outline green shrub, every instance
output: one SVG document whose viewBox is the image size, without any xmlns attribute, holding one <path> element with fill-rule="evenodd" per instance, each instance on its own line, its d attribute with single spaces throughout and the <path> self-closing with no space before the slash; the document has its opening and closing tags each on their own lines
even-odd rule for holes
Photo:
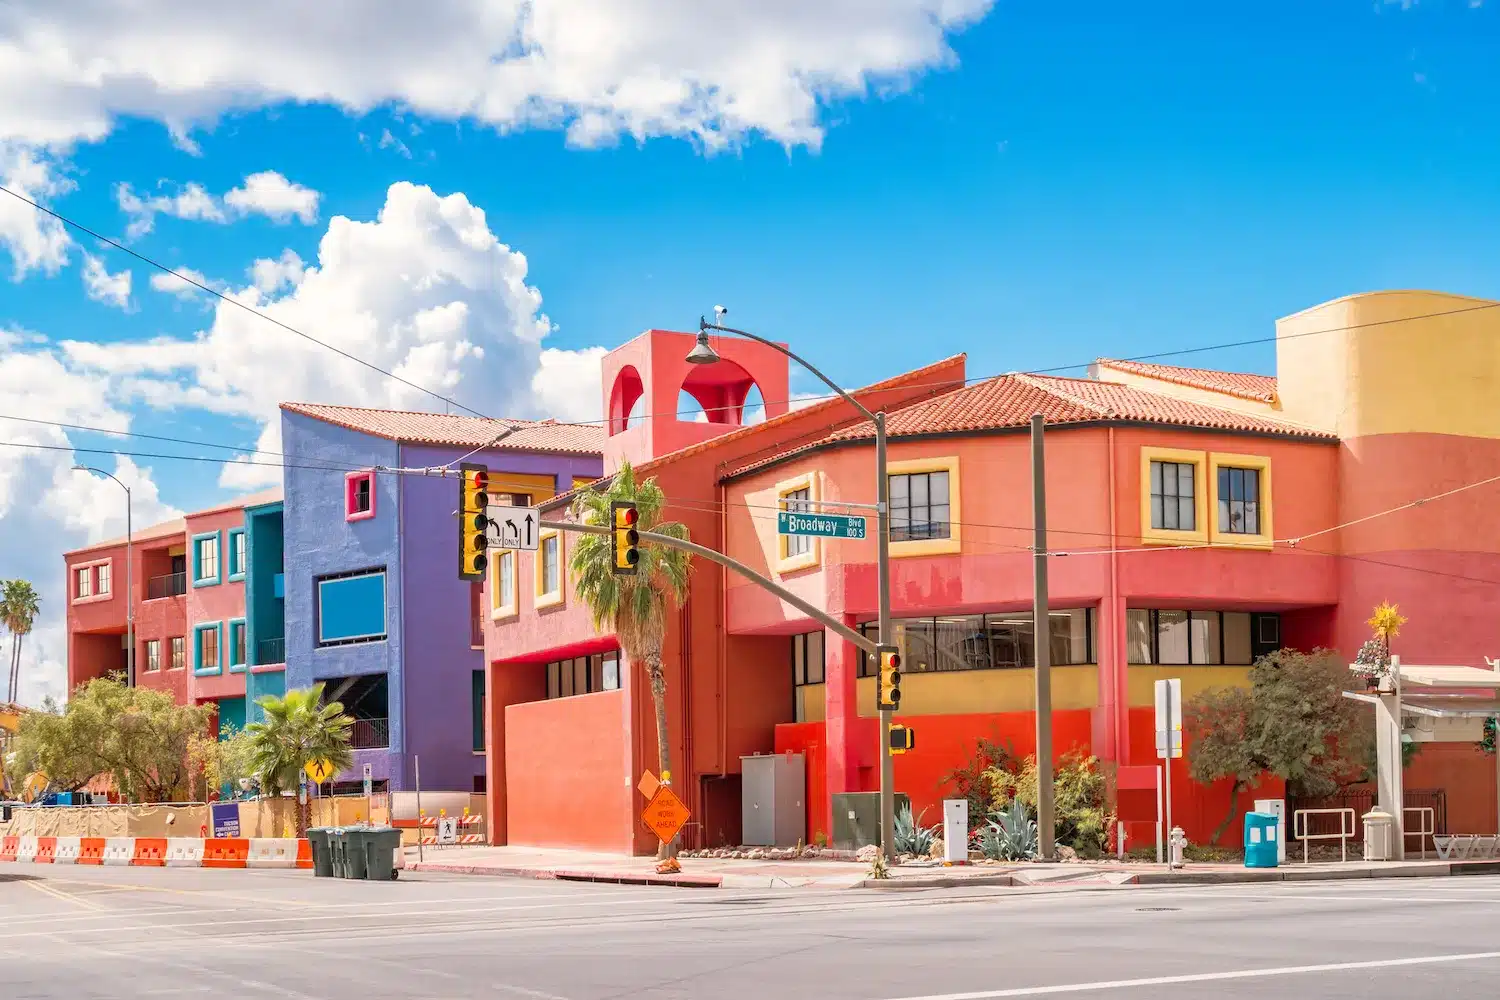
<svg viewBox="0 0 1500 1000">
<path fill-rule="evenodd" d="M 985 822 L 985 818 L 991 809 L 987 775 L 992 769 L 1006 769 L 1013 766 L 1015 759 L 1009 748 L 983 738 L 979 738 L 968 763 L 947 773 L 940 782 L 944 786 L 951 786 L 954 793 L 951 797 L 967 799 L 968 805 L 968 823 L 971 831 L 979 829 Z"/>
<path fill-rule="evenodd" d="M 1064 756 L 1054 775 L 1054 822 L 1056 843 L 1070 847 L 1082 857 L 1095 858 L 1105 854 L 1113 821 L 1105 800 L 1105 778 L 1099 771 L 1096 758 L 1072 750 Z M 1026 759 L 1019 771 L 998 767 L 988 769 L 985 774 L 992 809 L 1000 810 L 1016 800 L 1024 805 L 1031 816 L 1036 816 L 1038 779 L 1035 755 Z"/>
</svg>

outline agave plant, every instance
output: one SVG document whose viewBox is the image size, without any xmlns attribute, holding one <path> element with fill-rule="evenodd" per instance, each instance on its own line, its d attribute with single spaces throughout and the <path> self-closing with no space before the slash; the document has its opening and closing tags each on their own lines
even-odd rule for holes
<svg viewBox="0 0 1500 1000">
<path fill-rule="evenodd" d="M 1023 861 L 1035 858 L 1038 852 L 1038 833 L 1035 821 L 1031 819 L 1024 805 L 1018 800 L 1012 800 L 1008 807 L 1003 810 L 992 813 L 979 835 L 979 848 L 987 859 L 1006 861 Z"/>
<path fill-rule="evenodd" d="M 904 854 L 916 857 L 924 857 L 930 854 L 934 842 L 940 831 L 940 827 L 936 825 L 924 828 L 920 824 L 926 810 L 914 819 L 908 802 L 897 814 L 894 821 L 894 845 L 898 855 Z"/>
</svg>

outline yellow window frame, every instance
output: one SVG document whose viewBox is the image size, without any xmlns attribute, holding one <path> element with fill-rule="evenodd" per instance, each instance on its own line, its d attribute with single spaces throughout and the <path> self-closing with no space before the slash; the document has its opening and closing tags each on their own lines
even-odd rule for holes
<svg viewBox="0 0 1500 1000">
<path fill-rule="evenodd" d="M 1205 481 L 1208 465 L 1207 452 L 1157 447 L 1141 447 L 1141 542 L 1145 545 L 1161 545 L 1208 544 L 1208 485 Z M 1151 465 L 1154 461 L 1194 465 L 1194 494 L 1195 528 L 1191 530 L 1153 528 L 1151 521 Z"/>
<path fill-rule="evenodd" d="M 955 455 L 888 462 L 887 476 L 942 472 L 948 473 L 949 493 L 949 537 L 940 539 L 892 540 L 889 554 L 894 558 L 915 557 L 961 552 L 962 542 L 961 484 L 959 457 Z"/>
<path fill-rule="evenodd" d="M 564 583 L 566 572 L 564 546 L 562 533 L 556 529 L 543 529 L 538 538 L 538 546 L 533 558 L 534 567 L 535 607 L 539 609 L 562 604 L 565 587 Z M 556 589 L 549 591 L 544 590 L 545 584 L 543 570 L 544 565 L 543 552 L 545 547 L 550 539 L 556 539 L 558 572 Z"/>
<path fill-rule="evenodd" d="M 1271 462 L 1268 456 L 1229 453 L 1210 453 L 1208 464 L 1211 498 L 1209 534 L 1211 544 L 1240 548 L 1269 549 L 1273 547 L 1274 537 L 1272 523 L 1272 481 Z M 1222 467 L 1253 470 L 1259 473 L 1260 496 L 1258 501 L 1259 533 L 1253 534 L 1227 532 L 1219 530 L 1218 470 Z"/>
<path fill-rule="evenodd" d="M 496 621 L 516 616 L 518 612 L 518 591 L 516 585 L 516 550 L 501 550 L 493 562 L 490 581 L 491 605 L 491 618 Z M 501 581 L 508 573 L 511 585 L 511 601 L 507 604 L 501 604 Z"/>
<path fill-rule="evenodd" d="M 776 570 L 779 575 L 800 571 L 821 565 L 823 539 L 817 537 L 811 537 L 812 546 L 806 553 L 789 554 L 789 536 L 778 533 Z M 806 488 L 811 501 L 821 500 L 817 475 L 812 471 L 775 484 L 778 516 L 780 511 L 786 509 L 784 505 L 789 494 Z"/>
</svg>

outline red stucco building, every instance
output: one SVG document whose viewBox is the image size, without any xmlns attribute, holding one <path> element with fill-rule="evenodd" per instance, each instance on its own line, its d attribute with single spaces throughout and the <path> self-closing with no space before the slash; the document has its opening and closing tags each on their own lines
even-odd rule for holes
<svg viewBox="0 0 1500 1000">
<path fill-rule="evenodd" d="M 1500 421 L 1487 401 L 1500 382 L 1493 341 L 1500 332 L 1500 304 L 1414 291 L 1338 299 L 1277 323 L 1277 377 L 1100 360 L 1086 379 L 1015 375 L 973 379 L 959 356 L 859 391 L 866 406 L 888 412 L 892 506 L 892 603 L 906 653 L 901 721 L 920 732 L 917 751 L 896 759 L 896 783 L 919 811 L 945 798 L 944 776 L 969 758 L 981 737 L 1033 752 L 1029 418 L 1046 416 L 1055 750 L 1094 753 L 1112 776 L 1155 764 L 1150 706 L 1155 679 L 1180 676 L 1186 699 L 1207 687 L 1243 683 L 1253 658 L 1278 647 L 1358 649 L 1371 606 L 1394 600 L 1411 619 L 1397 649 L 1408 662 L 1480 664 L 1500 649 L 1500 624 L 1490 610 L 1500 583 L 1493 509 Z M 659 482 L 695 539 L 766 573 L 853 628 L 876 618 L 875 541 L 793 540 L 776 535 L 776 511 L 803 500 L 868 502 L 874 498 L 872 428 L 838 399 L 738 427 L 746 385 L 786 387 L 785 359 L 766 348 L 715 338 L 727 365 L 710 385 L 682 363 L 693 337 L 653 330 L 608 356 L 601 390 L 611 421 L 605 470 L 627 457 Z M 595 632 L 565 577 L 568 537 L 560 536 L 538 564 L 527 552 L 502 555 L 492 566 L 486 642 L 490 828 L 496 841 L 646 852 L 655 846 L 638 821 L 637 778 L 656 763 L 650 696 L 638 671 L 620 663 L 614 637 Z M 873 692 L 856 650 L 752 583 L 699 561 L 687 601 L 672 613 L 665 649 L 676 787 L 695 814 L 689 845 L 738 842 L 740 756 L 794 750 L 807 754 L 808 839 L 830 833 L 830 795 L 878 787 Z M 1496 823 L 1492 767 L 1471 745 L 1425 747 L 1406 783 L 1462 790 L 1449 800 L 1449 823 L 1483 832 Z M 1227 810 L 1226 791 L 1193 785 L 1181 760 L 1174 770 L 1174 815 L 1193 839 L 1202 840 Z M 719 423 L 678 421 L 677 390 L 701 400 Z"/>
</svg>

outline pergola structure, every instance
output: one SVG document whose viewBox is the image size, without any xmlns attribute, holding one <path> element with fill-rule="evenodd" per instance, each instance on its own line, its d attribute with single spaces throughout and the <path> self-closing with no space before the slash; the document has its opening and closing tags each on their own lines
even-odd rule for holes
<svg viewBox="0 0 1500 1000">
<path fill-rule="evenodd" d="M 1500 717 L 1500 660 L 1485 659 L 1490 669 L 1458 665 L 1407 665 L 1392 655 L 1389 672 L 1368 692 L 1345 692 L 1345 697 L 1373 704 L 1376 717 L 1377 767 L 1377 802 L 1380 809 L 1391 815 L 1393 823 L 1392 860 L 1404 860 L 1404 803 L 1402 745 L 1406 737 L 1419 742 L 1479 742 L 1484 736 L 1484 719 Z M 1500 796 L 1500 753 L 1497 753 L 1496 792 Z M 1500 824 L 1500 805 L 1496 821 Z"/>
</svg>

